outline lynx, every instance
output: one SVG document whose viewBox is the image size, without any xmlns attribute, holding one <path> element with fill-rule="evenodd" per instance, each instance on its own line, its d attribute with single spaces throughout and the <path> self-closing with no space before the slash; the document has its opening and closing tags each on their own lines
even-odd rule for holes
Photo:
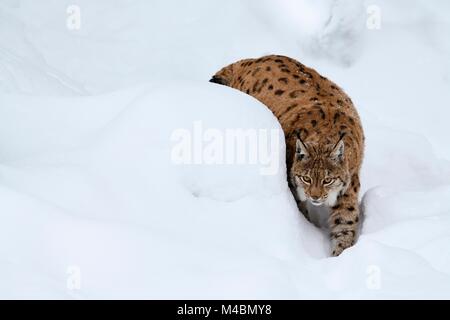
<svg viewBox="0 0 450 320">
<path fill-rule="evenodd" d="M 363 157 L 364 147 L 364 134 L 359 116 L 350 98 L 337 85 L 314 70 L 289 57 L 274 55 L 253 59 L 244 59 L 227 66 L 215 74 L 210 81 L 237 89 L 251 95 L 267 106 L 278 119 L 285 135 L 288 183 L 300 211 L 310 220 L 310 212 L 314 206 L 326 208 L 328 212 L 328 225 L 331 241 L 331 256 L 337 256 L 355 243 L 360 219 L 358 196 L 360 185 L 359 173 Z"/>
</svg>

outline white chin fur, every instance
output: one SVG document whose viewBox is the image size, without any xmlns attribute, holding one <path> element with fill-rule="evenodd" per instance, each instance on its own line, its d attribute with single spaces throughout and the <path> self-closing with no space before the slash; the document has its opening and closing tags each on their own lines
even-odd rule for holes
<svg viewBox="0 0 450 320">
<path fill-rule="evenodd" d="M 339 192 L 338 190 L 333 190 L 328 193 L 328 196 L 325 202 L 326 205 L 330 207 L 334 206 L 336 204 L 337 200 L 337 199 Z"/>
<path fill-rule="evenodd" d="M 306 196 L 303 188 L 297 186 L 296 190 L 297 194 L 297 195 L 301 201 L 306 201 L 307 199 L 307 197 Z"/>
<path fill-rule="evenodd" d="M 313 206 L 318 206 L 316 207 L 321 206 L 326 202 L 323 202 L 317 203 L 310 201 Z"/>
</svg>

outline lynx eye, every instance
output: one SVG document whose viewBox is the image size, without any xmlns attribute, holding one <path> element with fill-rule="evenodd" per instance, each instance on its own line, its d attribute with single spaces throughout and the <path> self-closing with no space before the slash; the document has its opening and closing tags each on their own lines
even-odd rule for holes
<svg viewBox="0 0 450 320">
<path fill-rule="evenodd" d="M 300 179 L 306 184 L 311 184 L 311 178 L 307 176 L 301 176 Z"/>
<path fill-rule="evenodd" d="M 336 179 L 330 178 L 326 178 L 322 181 L 324 185 L 331 185 L 335 180 Z"/>
</svg>

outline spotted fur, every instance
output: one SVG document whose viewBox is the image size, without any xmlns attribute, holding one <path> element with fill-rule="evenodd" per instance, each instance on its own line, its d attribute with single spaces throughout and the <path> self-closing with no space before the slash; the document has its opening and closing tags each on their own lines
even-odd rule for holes
<svg viewBox="0 0 450 320">
<path fill-rule="evenodd" d="M 333 257 L 339 255 L 342 251 L 355 243 L 359 222 L 358 194 L 360 186 L 359 173 L 363 157 L 364 143 L 364 135 L 359 116 L 350 98 L 334 83 L 310 68 L 293 59 L 283 56 L 271 55 L 255 59 L 240 60 L 224 68 L 215 74 L 211 81 L 232 87 L 247 93 L 265 104 L 279 120 L 285 134 L 287 150 L 286 160 L 290 187 L 300 209 L 308 219 L 307 202 L 321 199 L 321 204 L 330 208 L 329 223 Z M 333 179 L 333 183 L 325 186 L 326 179 Z"/>
</svg>

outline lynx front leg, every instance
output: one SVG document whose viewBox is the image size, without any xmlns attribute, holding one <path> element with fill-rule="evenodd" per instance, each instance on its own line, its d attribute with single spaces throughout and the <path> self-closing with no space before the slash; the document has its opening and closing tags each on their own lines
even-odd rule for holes
<svg viewBox="0 0 450 320">
<path fill-rule="evenodd" d="M 330 209 L 332 210 L 330 217 L 329 223 L 331 231 L 332 256 L 339 256 L 345 249 L 354 245 L 359 224 L 359 209 L 358 202 L 359 180 L 356 174 L 352 179 L 352 183 L 344 195 L 338 198 L 336 205 Z"/>
</svg>

